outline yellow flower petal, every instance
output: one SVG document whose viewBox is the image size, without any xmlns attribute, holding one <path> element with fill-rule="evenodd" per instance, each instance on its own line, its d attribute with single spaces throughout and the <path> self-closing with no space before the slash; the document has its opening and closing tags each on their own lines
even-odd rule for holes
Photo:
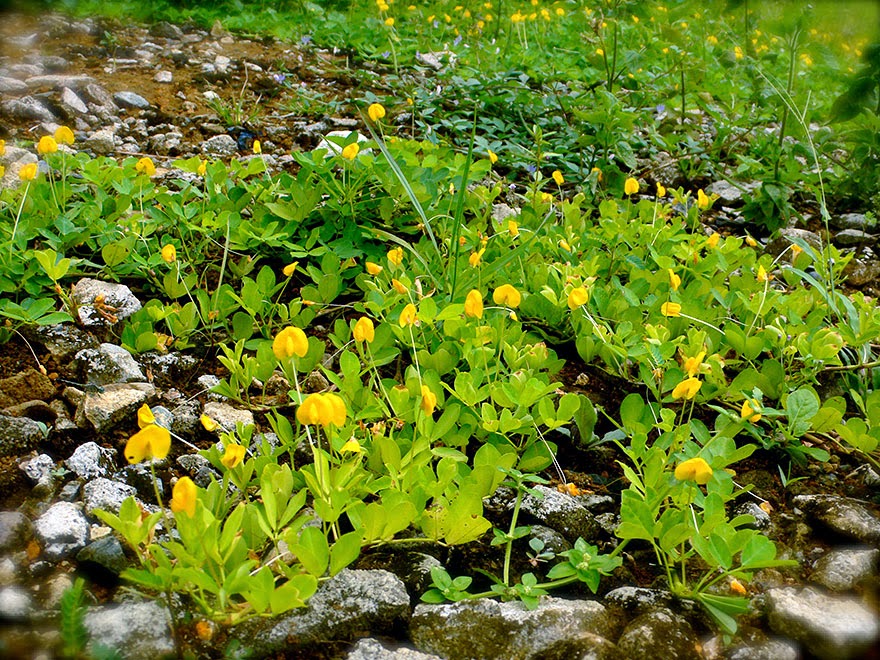
<svg viewBox="0 0 880 660">
<path fill-rule="evenodd" d="M 367 261 L 365 265 L 366 270 L 369 275 L 375 276 L 382 272 L 384 269 L 383 267 L 371 261 Z"/>
<path fill-rule="evenodd" d="M 405 306 L 399 317 L 399 324 L 402 328 L 416 323 L 417 319 L 417 311 L 415 306 L 411 303 Z"/>
<path fill-rule="evenodd" d="M 171 438 L 168 430 L 155 424 L 151 424 L 134 434 L 127 443 L 124 452 L 127 461 L 132 464 L 151 459 L 164 459 L 170 451 Z"/>
<path fill-rule="evenodd" d="M 662 315 L 669 317 L 679 317 L 681 310 L 681 306 L 679 303 L 671 302 L 667 302 L 662 304 L 660 310 Z"/>
<path fill-rule="evenodd" d="M 478 290 L 474 289 L 467 294 L 464 306 L 466 316 L 471 317 L 482 318 L 483 314 L 483 304 L 482 295 Z"/>
<path fill-rule="evenodd" d="M 194 482 L 188 477 L 181 477 L 175 484 L 172 491 L 172 498 L 170 502 L 170 507 L 173 513 L 178 513 L 184 512 L 190 517 L 194 517 L 197 498 L 197 488 Z"/>
<path fill-rule="evenodd" d="M 637 179 L 631 177 L 626 179 L 624 189 L 625 195 L 632 195 L 638 193 L 640 188 L 639 184 Z"/>
<path fill-rule="evenodd" d="M 349 160 L 354 160 L 357 156 L 360 150 L 359 144 L 355 142 L 346 146 L 342 151 L 341 155 L 344 159 Z"/>
<path fill-rule="evenodd" d="M 437 401 L 437 397 L 426 384 L 421 386 L 421 400 L 420 407 L 427 415 L 432 415 L 436 407 Z"/>
<path fill-rule="evenodd" d="M 273 352 L 278 360 L 282 360 L 290 358 L 294 356 L 303 357 L 308 353 L 308 340 L 305 334 L 300 328 L 289 326 L 280 331 L 273 341 Z"/>
<path fill-rule="evenodd" d="M 154 176 L 156 172 L 156 168 L 152 160 L 148 157 L 143 157 L 137 161 L 135 168 L 136 172 L 145 174 L 149 177 Z"/>
<path fill-rule="evenodd" d="M 386 116 L 386 110 L 381 104 L 377 103 L 372 103 L 368 108 L 368 115 L 371 121 L 375 123 Z"/>
<path fill-rule="evenodd" d="M 137 419 L 139 428 L 143 429 L 152 424 L 156 423 L 155 417 L 151 409 L 147 404 L 143 404 L 137 411 Z"/>
<path fill-rule="evenodd" d="M 229 469 L 235 468 L 243 459 L 246 452 L 245 447 L 239 444 L 231 443 L 226 445 L 223 457 L 220 459 L 222 464 Z"/>
<path fill-rule="evenodd" d="M 509 284 L 503 284 L 496 288 L 493 294 L 493 301 L 498 305 L 505 305 L 511 308 L 517 308 L 521 302 L 521 295 L 516 288 Z"/>
<path fill-rule="evenodd" d="M 675 478 L 680 481 L 693 481 L 700 485 L 705 485 L 711 479 L 712 473 L 712 469 L 704 459 L 700 457 L 696 457 L 687 460 L 678 465 L 674 472 Z"/>
<path fill-rule="evenodd" d="M 51 136 L 43 136 L 39 141 L 37 145 L 37 151 L 39 155 L 45 155 L 51 153 L 57 152 L 58 148 L 56 140 Z"/>
<path fill-rule="evenodd" d="M 701 387 L 702 381 L 695 377 L 690 377 L 678 383 L 672 392 L 672 398 L 676 400 L 681 399 L 690 400 L 694 398 Z"/>
<path fill-rule="evenodd" d="M 374 341 L 375 335 L 374 325 L 371 319 L 365 316 L 361 316 L 357 321 L 353 329 L 353 338 L 360 343 L 364 342 L 371 343 Z"/>
<path fill-rule="evenodd" d="M 219 424 L 214 420 L 207 415 L 203 413 L 200 417 L 200 421 L 205 430 L 209 432 L 214 432 L 219 428 Z"/>
<path fill-rule="evenodd" d="M 572 289 L 567 298 L 567 303 L 570 309 L 575 309 L 584 305 L 589 301 L 589 292 L 585 287 L 581 286 Z"/>
<path fill-rule="evenodd" d="M 54 138 L 57 143 L 62 144 L 72 145 L 75 140 L 74 134 L 70 128 L 66 126 L 59 126 L 54 133 Z"/>
<path fill-rule="evenodd" d="M 176 259 L 176 247 L 172 244 L 167 244 L 161 248 L 161 256 L 164 261 L 168 263 L 173 263 Z"/>
</svg>

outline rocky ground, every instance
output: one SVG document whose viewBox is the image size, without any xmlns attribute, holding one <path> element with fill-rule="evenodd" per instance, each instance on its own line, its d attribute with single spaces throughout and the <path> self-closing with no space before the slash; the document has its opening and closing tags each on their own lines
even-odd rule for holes
<svg viewBox="0 0 880 660">
<path fill-rule="evenodd" d="M 197 424 L 202 412 L 228 427 L 255 417 L 206 391 L 217 382 L 216 364 L 188 355 L 133 355 L 109 342 L 84 303 L 80 308 L 81 326 L 52 326 L 27 333 L 28 345 L 17 338 L 0 348 L 0 458 L 3 510 L 0 522 L 0 656 L 46 658 L 58 653 L 60 600 L 77 575 L 87 576 L 91 601 L 85 623 L 92 645 L 114 648 L 127 658 L 164 657 L 187 651 L 197 657 L 235 657 L 236 649 L 249 648 L 253 657 L 337 657 L 350 659 L 511 658 L 875 658 L 880 604 L 880 475 L 848 455 L 834 456 L 828 466 L 810 465 L 786 488 L 768 456 L 755 455 L 741 480 L 755 484 L 754 499 L 741 505 L 800 567 L 789 571 L 762 570 L 753 580 L 753 611 L 743 619 L 740 638 L 728 647 L 699 610 L 655 586 L 648 554 L 631 554 L 619 577 L 604 582 L 597 596 L 574 591 L 545 599 L 537 610 L 488 600 L 441 605 L 419 604 L 433 564 L 469 569 L 492 562 L 496 551 L 488 545 L 444 554 L 431 547 L 370 554 L 323 585 L 306 608 L 276 619 L 255 620 L 232 629 L 201 627 L 175 607 L 176 621 L 162 601 L 146 601 L 121 587 L 118 575 L 131 562 L 120 542 L 93 516 L 94 509 L 116 510 L 129 494 L 153 502 L 149 472 L 142 466 L 126 466 L 120 452 L 139 406 L 147 401 L 175 432 L 205 447 L 211 440 Z M 291 167 L 290 149 L 311 149 L 330 130 L 357 128 L 359 121 L 345 102 L 354 87 L 382 85 L 378 72 L 350 65 L 347 57 L 308 47 L 234 37 L 223 32 L 162 24 L 146 28 L 53 16 L 4 15 L 0 27 L 0 138 L 33 141 L 64 123 L 75 129 L 79 149 L 119 158 L 149 155 L 167 169 L 174 158 L 200 154 L 223 158 L 249 155 L 252 137 L 260 136 L 268 164 L 277 168 Z M 563 551 L 580 535 L 615 542 L 614 458 L 599 449 L 566 457 L 565 465 L 586 493 L 575 497 L 546 487 L 544 500 L 526 500 L 522 516 L 549 545 Z M 861 214 L 836 216 L 834 243 L 859 252 L 848 273 L 850 286 L 875 290 L 880 272 L 875 231 Z M 125 316 L 142 304 L 126 287 L 83 279 L 75 288 L 85 304 L 100 293 Z M 211 477 L 210 467 L 196 456 L 184 453 L 158 466 L 163 478 L 186 474 L 203 483 Z M 736 218 L 742 192 L 720 181 L 714 186 L 727 220 Z M 16 183 L 18 166 L 35 157 L 28 150 L 8 149 L 5 185 Z M 486 507 L 498 523 L 508 515 L 510 497 L 501 492 Z M 810 241 L 818 238 L 804 229 L 788 229 Z M 85 389 L 62 381 L 91 383 Z"/>
</svg>

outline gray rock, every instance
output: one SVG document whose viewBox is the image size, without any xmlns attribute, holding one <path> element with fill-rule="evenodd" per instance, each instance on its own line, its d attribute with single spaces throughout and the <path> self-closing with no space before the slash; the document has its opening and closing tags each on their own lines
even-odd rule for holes
<svg viewBox="0 0 880 660">
<path fill-rule="evenodd" d="M 30 77 L 25 81 L 30 89 L 49 89 L 60 90 L 64 88 L 70 88 L 75 90 L 79 90 L 87 85 L 95 83 L 95 79 L 87 75 L 56 75 L 41 75 Z"/>
<path fill-rule="evenodd" d="M 834 235 L 832 240 L 836 245 L 845 247 L 849 246 L 864 245 L 871 245 L 877 242 L 878 237 L 861 230 L 850 229 L 840 231 Z"/>
<path fill-rule="evenodd" d="M 775 588 L 767 592 L 766 597 L 769 624 L 774 632 L 798 641 L 806 647 L 809 652 L 818 657 L 836 660 L 856 657 L 868 649 L 877 639 L 880 630 L 875 614 L 856 599 L 823 594 L 813 589 Z"/>
<path fill-rule="evenodd" d="M 544 496 L 540 499 L 530 494 L 526 495 L 522 500 L 521 511 L 525 520 L 531 518 L 533 522 L 538 522 L 559 532 L 570 542 L 574 542 L 579 538 L 592 539 L 597 535 L 599 528 L 592 514 L 575 498 L 543 485 L 539 485 L 533 488 Z M 509 502 L 509 508 L 513 508 L 513 502 Z"/>
<path fill-rule="evenodd" d="M 744 526 L 752 529 L 765 530 L 769 528 L 772 524 L 770 516 L 755 502 L 750 501 L 742 504 L 735 509 L 734 516 L 745 515 L 749 515 L 756 519 L 754 523 Z"/>
<path fill-rule="evenodd" d="M 25 96 L 18 99 L 11 99 L 0 104 L 4 112 L 16 119 L 27 121 L 33 120 L 43 122 L 57 122 L 58 120 L 51 110 L 38 99 L 30 96 Z"/>
<path fill-rule="evenodd" d="M 736 646 L 726 654 L 726 660 L 798 660 L 800 656 L 797 646 L 787 641 L 779 639 L 772 639 L 752 644 Z"/>
<path fill-rule="evenodd" d="M 91 563 L 97 565 L 115 575 L 119 575 L 128 565 L 124 550 L 118 539 L 112 535 L 108 535 L 89 544 L 77 553 L 77 561 L 81 564 Z"/>
<path fill-rule="evenodd" d="M 367 632 L 378 634 L 389 633 L 404 623 L 409 615 L 410 605 L 409 597 L 402 582 L 389 572 L 380 570 L 344 570 L 322 584 L 305 608 L 298 609 L 274 619 L 253 620 L 229 630 L 230 639 L 242 640 L 256 657 L 266 657 L 290 648 L 290 639 L 302 646 L 318 645 L 330 640 L 348 640 Z"/>
<path fill-rule="evenodd" d="M 72 324 L 59 324 L 46 326 L 35 326 L 26 333 L 29 340 L 39 342 L 58 362 L 65 362 L 72 358 L 77 352 L 86 348 L 94 348 L 99 345 L 97 339 L 90 333 Z"/>
<path fill-rule="evenodd" d="M 530 658 L 567 639 L 576 640 L 586 632 L 605 639 L 611 633 L 611 623 L 604 607 L 599 602 L 583 600 L 577 601 L 544 597 L 536 610 L 528 610 L 520 602 L 499 602 L 487 599 L 436 605 L 421 604 L 416 606 L 410 625 L 410 633 L 414 643 L 420 650 L 446 658 L 501 659 L 509 660 Z"/>
<path fill-rule="evenodd" d="M 155 395 L 155 387 L 150 383 L 111 384 L 105 386 L 102 392 L 89 393 L 83 399 L 76 412 L 76 421 L 78 426 L 83 427 L 90 423 L 98 433 L 107 431 L 126 418 L 133 418 L 139 406 Z"/>
<path fill-rule="evenodd" d="M 792 239 L 797 238 L 802 240 L 818 252 L 822 249 L 822 241 L 818 234 L 807 230 L 792 228 L 784 228 L 779 231 L 779 235 L 767 244 L 764 251 L 775 258 L 786 251 L 786 258 L 790 260 L 791 252 L 790 247 L 793 243 Z"/>
<path fill-rule="evenodd" d="M 833 591 L 847 591 L 851 590 L 864 581 L 877 573 L 878 561 L 880 557 L 880 550 L 873 548 L 842 548 L 832 550 L 822 557 L 815 565 L 811 580 Z"/>
<path fill-rule="evenodd" d="M 45 71 L 43 67 L 36 64 L 19 63 L 8 66 L 6 69 L 6 75 L 19 79 L 25 79 L 36 76 L 42 75 Z"/>
<path fill-rule="evenodd" d="M 79 505 L 68 502 L 60 502 L 51 506 L 34 524 L 36 534 L 43 547 L 43 556 L 52 561 L 57 561 L 73 554 L 85 546 L 89 538 L 89 524 Z"/>
<path fill-rule="evenodd" d="M 65 462 L 66 466 L 79 477 L 85 479 L 92 479 L 106 476 L 115 468 L 115 452 L 111 449 L 100 447 L 96 442 L 88 442 L 77 447 L 73 453 Z"/>
<path fill-rule="evenodd" d="M 665 608 L 640 615 L 627 625 L 617 643 L 621 656 L 630 660 L 653 660 L 657 658 L 684 660 L 685 659 L 701 660 L 702 654 L 698 651 L 699 640 L 688 622 Z"/>
<path fill-rule="evenodd" d="M 836 216 L 831 216 L 829 220 L 829 225 L 835 229 L 842 229 L 861 230 L 872 229 L 875 223 L 868 223 L 866 215 L 861 213 L 849 213 Z"/>
<path fill-rule="evenodd" d="M 92 385 L 105 385 L 117 383 L 145 382 L 146 377 L 130 352 L 120 346 L 108 343 L 103 343 L 96 349 L 86 349 L 76 354 L 75 359 L 79 366 L 82 380 Z"/>
<path fill-rule="evenodd" d="M 167 133 L 154 135 L 149 139 L 148 146 L 151 152 L 161 155 L 173 155 L 179 153 L 183 144 L 183 134 L 175 131 L 171 131 Z"/>
<path fill-rule="evenodd" d="M 520 208 L 514 208 L 504 203 L 495 203 L 492 207 L 492 219 L 499 225 L 512 218 L 514 219 L 518 217 L 520 212 Z M 500 228 L 500 230 L 506 230 L 506 225 Z"/>
<path fill-rule="evenodd" d="M 35 484 L 52 480 L 52 472 L 55 468 L 55 464 L 51 457 L 45 454 L 41 454 L 33 458 L 21 462 L 20 467 L 27 477 Z"/>
<path fill-rule="evenodd" d="M 439 656 L 431 655 L 409 648 L 403 647 L 388 648 L 376 639 L 366 638 L 358 641 L 352 648 L 346 658 L 346 660 L 441 660 Z"/>
<path fill-rule="evenodd" d="M 832 495 L 800 495 L 793 498 L 793 504 L 807 512 L 812 520 L 819 523 L 836 533 L 863 543 L 874 545 L 880 544 L 880 519 L 867 508 L 866 504 L 853 499 Z"/>
<path fill-rule="evenodd" d="M 23 94 L 27 92 L 28 88 L 27 84 L 14 78 L 4 76 L 0 76 L 0 93 L 5 94 Z"/>
<path fill-rule="evenodd" d="M 531 655 L 528 660 L 623 660 L 615 644 L 601 636 L 588 632 L 584 632 L 557 641 Z"/>
<path fill-rule="evenodd" d="M 92 150 L 97 155 L 111 155 L 116 149 L 116 140 L 113 130 L 106 128 L 97 131 L 86 138 L 84 142 L 85 147 Z"/>
<path fill-rule="evenodd" d="M 570 542 L 561 534 L 555 530 L 543 525 L 537 524 L 531 526 L 531 530 L 529 536 L 530 539 L 534 538 L 542 542 L 545 551 L 550 551 L 557 555 L 573 548 Z"/>
<path fill-rule="evenodd" d="M 869 255 L 861 254 L 860 256 L 853 258 L 845 268 L 843 272 L 847 282 L 853 286 L 862 286 L 877 282 L 880 278 L 880 261 Z"/>
<path fill-rule="evenodd" d="M 228 70 L 231 63 L 231 59 L 226 56 L 218 54 L 215 58 L 214 63 L 215 70 L 219 73 L 224 74 L 228 73 Z"/>
<path fill-rule="evenodd" d="M 138 94 L 128 91 L 123 91 L 114 94 L 113 99 L 118 106 L 125 109 L 139 109 L 143 110 L 151 108 L 150 102 Z"/>
<path fill-rule="evenodd" d="M 604 598 L 605 605 L 610 609 L 619 609 L 629 616 L 635 616 L 663 608 L 671 608 L 675 602 L 675 597 L 671 592 L 663 590 L 628 586 L 623 586 L 615 589 L 607 593 Z"/>
<path fill-rule="evenodd" d="M 37 422 L 27 417 L 15 417 L 0 415 L 0 456 L 14 456 L 24 454 L 36 448 L 45 437 L 44 432 L 44 427 Z"/>
<path fill-rule="evenodd" d="M 105 478 L 100 477 L 85 484 L 83 488 L 83 498 L 86 512 L 91 515 L 97 508 L 112 513 L 117 514 L 124 500 L 128 497 L 136 495 L 136 490 L 132 486 Z"/>
<path fill-rule="evenodd" d="M 172 656 L 176 653 L 171 631 L 171 617 L 167 608 L 157 603 L 158 602 L 129 602 L 90 608 L 84 618 L 84 624 L 90 636 L 90 650 L 100 645 L 117 651 L 127 660 L 155 660 Z"/>
<path fill-rule="evenodd" d="M 30 594 L 24 588 L 17 586 L 7 586 L 0 589 L 0 621 L 22 621 L 27 620 L 33 608 Z"/>
<path fill-rule="evenodd" d="M 415 58 L 417 62 L 438 71 L 444 67 L 439 56 L 443 55 L 445 51 L 438 53 L 431 52 L 423 53 L 416 51 Z"/>
<path fill-rule="evenodd" d="M 722 179 L 707 186 L 705 193 L 708 195 L 718 195 L 720 202 L 724 205 L 734 207 L 742 205 L 743 201 L 743 184 L 735 184 Z"/>
<path fill-rule="evenodd" d="M 0 554 L 23 550 L 32 537 L 34 532 L 32 523 L 27 517 L 20 513 L 15 511 L 4 511 L 0 513 Z"/>
<path fill-rule="evenodd" d="M 97 84 L 86 84 L 82 90 L 81 95 L 84 100 L 96 106 L 114 111 L 117 109 L 113 96 L 103 87 Z"/>
<path fill-rule="evenodd" d="M 222 427 L 227 430 L 235 430 L 237 422 L 246 425 L 254 425 L 254 417 L 252 412 L 247 410 L 238 409 L 228 404 L 220 402 L 209 402 L 204 405 L 203 413 L 215 421 Z"/>
<path fill-rule="evenodd" d="M 84 326 L 101 327 L 111 325 L 133 314 L 141 309 L 141 304 L 128 287 L 121 284 L 116 284 L 88 278 L 83 278 L 76 283 L 73 290 L 73 297 L 78 306 L 78 315 Z M 96 308 L 97 300 L 103 301 L 99 307 L 104 310 L 105 315 L 100 314 Z"/>
<path fill-rule="evenodd" d="M 39 591 L 39 598 L 43 609 L 52 610 L 58 610 L 64 593 L 74 585 L 74 580 L 71 574 L 65 573 L 59 573 L 42 584 Z"/>
<path fill-rule="evenodd" d="M 201 149 L 202 153 L 220 156 L 232 156 L 238 154 L 238 146 L 235 140 L 230 136 L 225 134 L 215 136 L 209 139 L 202 144 Z"/>
<path fill-rule="evenodd" d="M 11 556 L 0 556 L 0 586 L 5 586 L 16 583 L 19 579 L 19 576 L 23 574 L 23 568 L 17 564 L 15 559 Z M 18 553 L 15 557 L 20 559 L 25 557 L 25 553 Z"/>
<path fill-rule="evenodd" d="M 25 164 L 38 162 L 36 155 L 26 150 L 7 145 L 5 155 L 0 157 L 0 164 L 5 163 L 6 172 L 0 181 L 0 187 L 5 188 L 18 188 L 21 184 L 19 177 L 19 171 Z"/>
<path fill-rule="evenodd" d="M 71 116 L 80 116 L 88 114 L 88 107 L 76 93 L 69 88 L 66 87 L 61 91 L 60 102 L 61 107 Z"/>
<path fill-rule="evenodd" d="M 180 40 L 183 36 L 183 31 L 177 26 L 167 22 L 163 21 L 150 27 L 150 33 L 154 36 L 174 40 Z"/>
</svg>

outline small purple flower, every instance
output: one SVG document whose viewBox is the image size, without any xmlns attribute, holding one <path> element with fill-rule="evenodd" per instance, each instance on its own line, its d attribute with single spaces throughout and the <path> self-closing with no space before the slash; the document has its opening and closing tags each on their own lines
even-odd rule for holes
<svg viewBox="0 0 880 660">
<path fill-rule="evenodd" d="M 285 82 L 286 78 L 286 74 L 282 73 L 275 73 L 277 74 L 273 74 L 273 78 L 276 83 L 278 84 L 282 84 Z"/>
<path fill-rule="evenodd" d="M 455 39 L 453 43 L 454 46 L 458 46 L 461 42 L 463 37 L 460 35 L 458 35 Z"/>
<path fill-rule="evenodd" d="M 535 165 L 531 164 L 526 166 L 526 169 L 530 174 L 534 174 L 536 172 L 537 168 Z"/>
<path fill-rule="evenodd" d="M 435 19 L 433 22 L 433 28 L 435 29 L 439 27 L 439 21 Z"/>
<path fill-rule="evenodd" d="M 301 39 L 301 44 L 305 46 L 310 44 L 313 38 L 309 35 L 303 35 Z"/>
<path fill-rule="evenodd" d="M 381 54 L 381 58 L 386 59 L 391 56 L 391 52 L 386 50 Z"/>
</svg>

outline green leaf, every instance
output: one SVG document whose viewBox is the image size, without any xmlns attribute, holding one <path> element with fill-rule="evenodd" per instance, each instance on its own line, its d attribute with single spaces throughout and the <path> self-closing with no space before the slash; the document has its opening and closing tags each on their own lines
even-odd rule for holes
<svg viewBox="0 0 880 660">
<path fill-rule="evenodd" d="M 360 553 L 361 549 L 361 535 L 357 530 L 343 535 L 334 543 L 330 550 L 329 567 L 329 572 L 331 576 L 335 575 L 344 568 L 356 560 Z"/>
</svg>

